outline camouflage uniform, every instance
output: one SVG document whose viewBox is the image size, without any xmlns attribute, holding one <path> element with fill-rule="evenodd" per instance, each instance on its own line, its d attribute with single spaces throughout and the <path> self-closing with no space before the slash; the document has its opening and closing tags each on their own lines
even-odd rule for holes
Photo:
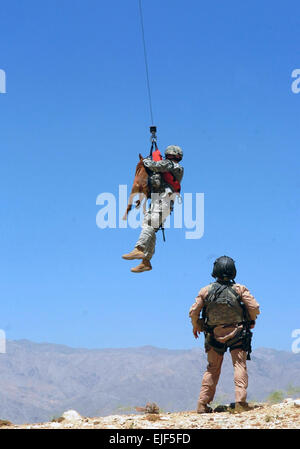
<svg viewBox="0 0 300 449">
<path fill-rule="evenodd" d="M 150 158 L 144 158 L 144 166 L 153 173 L 150 176 L 150 184 L 152 185 L 151 202 L 150 208 L 145 215 L 142 226 L 142 230 L 138 240 L 135 246 L 141 248 L 147 260 L 151 259 L 155 251 L 156 237 L 156 232 L 165 221 L 169 214 L 171 213 L 176 195 L 173 191 L 170 185 L 163 180 L 161 173 L 168 172 L 172 173 L 175 178 L 180 182 L 181 182 L 183 175 L 183 167 L 177 162 L 166 159 L 158 162 L 154 161 Z"/>
</svg>

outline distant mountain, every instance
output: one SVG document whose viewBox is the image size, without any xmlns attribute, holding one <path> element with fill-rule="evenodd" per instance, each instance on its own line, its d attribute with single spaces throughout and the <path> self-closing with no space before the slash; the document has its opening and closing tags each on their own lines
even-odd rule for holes
<svg viewBox="0 0 300 449">
<path fill-rule="evenodd" d="M 203 373 L 207 365 L 205 352 L 201 349 L 183 350 L 169 350 L 149 346 L 136 348 L 112 349 L 76 349 L 61 345 L 35 343 L 25 340 L 7 342 L 7 354 L 0 354 L 0 418 L 9 420 L 15 423 L 25 423 L 46 421 L 68 409 L 74 409 L 84 416 L 99 416 L 132 412 L 134 406 L 143 406 L 147 402 L 155 402 L 165 411 L 195 410 Z M 248 363 L 249 380 L 248 399 L 262 401 L 274 390 L 286 389 L 290 385 L 300 387 L 300 355 L 289 352 L 262 348 L 251 353 L 252 360 Z M 234 401 L 233 370 L 230 355 L 225 354 L 222 372 L 215 399 L 226 403 Z"/>
</svg>

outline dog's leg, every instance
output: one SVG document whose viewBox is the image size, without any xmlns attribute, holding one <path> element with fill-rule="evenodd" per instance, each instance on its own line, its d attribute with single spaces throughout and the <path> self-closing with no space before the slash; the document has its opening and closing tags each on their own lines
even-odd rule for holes
<svg viewBox="0 0 300 449">
<path fill-rule="evenodd" d="M 125 221 L 126 219 L 127 221 L 127 216 L 129 212 L 132 208 L 133 197 L 137 194 L 135 193 L 131 193 L 129 197 L 127 208 L 125 213 L 122 219 Z"/>
</svg>

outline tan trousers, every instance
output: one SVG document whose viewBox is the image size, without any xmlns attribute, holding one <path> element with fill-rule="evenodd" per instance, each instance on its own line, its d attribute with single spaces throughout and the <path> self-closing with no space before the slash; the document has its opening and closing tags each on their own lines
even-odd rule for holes
<svg viewBox="0 0 300 449">
<path fill-rule="evenodd" d="M 207 352 L 208 364 L 207 369 L 203 377 L 199 398 L 199 402 L 206 404 L 210 403 L 214 397 L 221 370 L 224 355 L 218 353 L 212 348 Z M 232 362 L 234 369 L 235 397 L 235 402 L 245 402 L 247 396 L 248 378 L 246 362 L 247 354 L 246 352 L 239 348 L 231 351 Z"/>
</svg>

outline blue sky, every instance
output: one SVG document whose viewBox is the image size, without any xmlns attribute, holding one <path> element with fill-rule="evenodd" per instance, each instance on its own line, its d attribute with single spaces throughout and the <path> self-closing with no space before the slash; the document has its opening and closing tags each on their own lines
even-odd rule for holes
<svg viewBox="0 0 300 449">
<path fill-rule="evenodd" d="M 96 197 L 103 192 L 117 193 L 119 184 L 131 184 L 138 153 L 148 154 L 149 148 L 148 127 L 150 123 L 137 0 L 87 1 L 62 0 L 18 1 L 2 1 L 0 21 L 0 69 L 6 70 L 7 94 L 0 94 L 0 200 L 0 286 L 1 304 L 0 325 L 9 339 L 26 339 L 93 348 L 151 345 L 170 348 L 193 348 L 204 344 L 193 339 L 188 310 L 200 288 L 213 280 L 210 275 L 214 258 L 224 254 L 232 256 L 237 263 L 237 281 L 247 285 L 261 305 L 261 314 L 255 330 L 254 345 L 290 350 L 292 329 L 300 328 L 300 303 L 297 285 L 299 252 L 299 138 L 300 96 L 291 92 L 291 72 L 300 66 L 299 31 L 300 11 L 299 2 L 247 1 L 210 2 L 169 0 L 144 0 L 143 4 L 155 122 L 158 127 L 160 149 L 172 143 L 182 146 L 184 153 L 183 192 L 205 192 L 205 234 L 200 240 L 185 240 L 183 230 L 168 230 L 165 244 L 159 234 L 152 272 L 136 275 L 130 272 L 131 263 L 121 260 L 121 254 L 132 249 L 140 231 L 131 229 L 99 229 L 96 225 Z"/>
</svg>

